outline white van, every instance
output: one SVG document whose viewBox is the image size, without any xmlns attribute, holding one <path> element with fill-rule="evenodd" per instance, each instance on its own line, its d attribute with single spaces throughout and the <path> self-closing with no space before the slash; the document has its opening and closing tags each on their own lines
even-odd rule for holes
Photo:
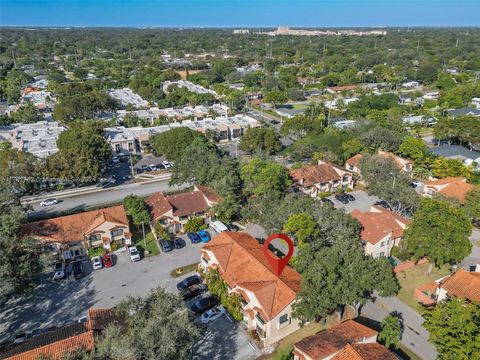
<svg viewBox="0 0 480 360">
<path fill-rule="evenodd" d="M 218 233 L 225 232 L 223 231 L 228 231 L 228 229 L 225 224 L 218 220 L 211 223 L 211 227 Z"/>
</svg>

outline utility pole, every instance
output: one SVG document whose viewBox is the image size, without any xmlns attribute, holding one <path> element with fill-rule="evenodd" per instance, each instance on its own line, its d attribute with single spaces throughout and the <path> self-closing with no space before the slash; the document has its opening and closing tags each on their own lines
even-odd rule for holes
<svg viewBox="0 0 480 360">
<path fill-rule="evenodd" d="M 457 37 L 456 42 L 455 48 L 456 47 L 457 48 L 459 43 L 459 39 Z"/>
<path fill-rule="evenodd" d="M 377 49 L 377 39 L 375 39 L 374 49 Z"/>
<path fill-rule="evenodd" d="M 75 48 L 75 56 L 76 66 L 78 67 L 79 66 L 78 59 L 77 48 Z"/>
<path fill-rule="evenodd" d="M 419 49 L 420 39 L 418 39 L 417 44 L 417 52 Z"/>
<path fill-rule="evenodd" d="M 477 70 L 474 82 L 474 85 L 476 85 L 480 72 L 478 71 Z"/>
</svg>

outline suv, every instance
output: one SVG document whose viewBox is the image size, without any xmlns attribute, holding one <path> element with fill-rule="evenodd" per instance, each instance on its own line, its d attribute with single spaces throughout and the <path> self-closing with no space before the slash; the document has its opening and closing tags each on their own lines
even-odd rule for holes
<svg viewBox="0 0 480 360">
<path fill-rule="evenodd" d="M 349 199 L 346 195 L 346 194 L 341 193 L 343 194 L 339 194 L 335 195 L 335 199 L 342 203 L 343 204 L 348 204 L 350 200 Z"/>
<path fill-rule="evenodd" d="M 196 314 L 202 314 L 206 311 L 214 307 L 219 304 L 219 301 L 217 297 L 213 296 L 209 296 L 209 297 L 202 298 L 195 302 L 190 308 L 191 311 Z"/>
<path fill-rule="evenodd" d="M 201 294 L 205 291 L 207 290 L 207 286 L 204 284 L 196 284 L 191 286 L 180 291 L 180 295 L 182 299 L 182 300 L 187 301 L 192 299 Z"/>
<path fill-rule="evenodd" d="M 194 275 L 186 278 L 177 284 L 177 288 L 178 290 L 182 290 L 189 287 L 193 285 L 199 284 L 201 283 L 201 279 L 198 275 Z"/>
<path fill-rule="evenodd" d="M 74 278 L 77 279 L 83 278 L 85 276 L 84 269 L 83 265 L 81 261 L 77 261 L 73 263 L 73 270 Z"/>
<path fill-rule="evenodd" d="M 173 248 L 170 242 L 170 241 L 165 240 L 161 240 L 160 243 L 160 245 L 162 252 L 169 252 L 173 250 Z"/>
</svg>

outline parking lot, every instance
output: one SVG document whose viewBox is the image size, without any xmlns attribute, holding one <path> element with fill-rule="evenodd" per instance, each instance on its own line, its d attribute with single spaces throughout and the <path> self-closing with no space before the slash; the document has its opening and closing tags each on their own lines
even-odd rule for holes
<svg viewBox="0 0 480 360">
<path fill-rule="evenodd" d="M 334 195 L 329 196 L 328 199 L 331 200 L 336 208 L 343 208 L 347 213 L 351 213 L 355 208 L 363 212 L 369 211 L 371 206 L 376 202 L 381 200 L 377 197 L 368 195 L 365 191 L 358 190 L 348 193 L 354 196 L 355 200 L 351 201 L 346 204 L 344 204 L 337 200 Z"/>
<path fill-rule="evenodd" d="M 192 244 L 186 237 L 182 236 L 186 243 L 185 247 L 155 256 L 143 258 L 140 262 L 131 263 L 126 251 L 114 253 L 114 267 L 93 270 L 89 261 L 84 262 L 85 277 L 76 281 L 72 275 L 57 282 L 52 281 L 53 271 L 43 274 L 40 283 L 31 295 L 10 300 L 2 308 L 0 314 L 0 343 L 18 333 L 51 326 L 62 326 L 79 320 L 90 307 L 100 308 L 111 307 L 129 295 L 138 296 L 146 295 L 151 289 L 160 286 L 177 294 L 176 284 L 191 273 L 175 278 L 170 275 L 171 271 L 183 266 L 199 262 L 202 243 Z M 237 324 L 230 321 L 227 317 L 223 317 L 206 326 L 202 340 L 195 347 L 195 359 L 232 359 L 253 359 L 259 355 L 258 351 L 250 345 L 247 334 L 238 328 Z M 213 231 L 209 230 L 211 236 L 215 235 Z"/>
</svg>

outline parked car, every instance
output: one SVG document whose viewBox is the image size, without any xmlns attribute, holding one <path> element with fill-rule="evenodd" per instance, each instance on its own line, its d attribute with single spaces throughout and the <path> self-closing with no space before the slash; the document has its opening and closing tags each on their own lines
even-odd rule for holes
<svg viewBox="0 0 480 360">
<path fill-rule="evenodd" d="M 79 318 L 77 322 L 80 323 L 86 323 L 88 321 L 88 317 L 87 316 L 83 316 Z"/>
<path fill-rule="evenodd" d="M 184 301 L 187 301 L 192 299 L 201 294 L 207 290 L 207 286 L 204 284 L 195 284 L 180 291 L 180 295 Z"/>
<path fill-rule="evenodd" d="M 92 266 L 94 270 L 102 269 L 103 267 L 103 262 L 101 256 L 96 256 L 91 259 Z"/>
<path fill-rule="evenodd" d="M 111 160 L 112 163 L 115 164 L 119 162 L 120 161 L 118 157 L 114 156 L 113 156 Z"/>
<path fill-rule="evenodd" d="M 83 265 L 81 261 L 75 261 L 73 264 L 73 274 L 75 279 L 79 279 L 84 277 L 85 276 L 84 269 Z"/>
<path fill-rule="evenodd" d="M 43 329 L 35 329 L 31 331 L 30 336 L 31 337 L 35 337 L 44 333 L 45 333 L 45 330 Z"/>
<path fill-rule="evenodd" d="M 222 306 L 220 305 L 207 311 L 201 316 L 201 322 L 205 324 L 206 324 L 217 319 L 226 314 L 226 309 Z"/>
<path fill-rule="evenodd" d="M 281 123 L 280 122 L 276 120 L 272 120 L 269 122 L 273 125 L 277 125 Z"/>
<path fill-rule="evenodd" d="M 239 231 L 239 227 L 237 225 L 233 224 L 226 224 L 226 226 L 228 230 L 229 231 L 230 231 L 234 232 Z"/>
<path fill-rule="evenodd" d="M 104 266 L 108 268 L 113 266 L 113 260 L 111 256 L 111 255 L 108 254 L 103 257 L 103 262 Z"/>
<path fill-rule="evenodd" d="M 336 194 L 335 197 L 335 199 L 344 204 L 345 204 L 349 203 L 349 199 L 344 195 L 346 194 Z"/>
<path fill-rule="evenodd" d="M 386 209 L 390 209 L 390 208 L 389 204 L 385 201 L 383 200 L 382 200 L 375 202 L 374 205 L 382 207 Z"/>
<path fill-rule="evenodd" d="M 345 193 L 344 196 L 350 201 L 354 201 L 356 200 L 354 196 L 348 193 Z"/>
<path fill-rule="evenodd" d="M 161 251 L 164 252 L 169 252 L 173 250 L 173 247 L 170 241 L 164 240 L 160 240 L 159 243 L 160 243 Z"/>
<path fill-rule="evenodd" d="M 186 245 L 184 240 L 180 238 L 174 238 L 172 241 L 175 249 L 180 249 L 184 247 Z"/>
<path fill-rule="evenodd" d="M 107 180 L 99 182 L 96 186 L 98 188 L 108 188 L 114 186 L 116 183 L 115 179 L 109 179 L 111 180 Z"/>
<path fill-rule="evenodd" d="M 187 234 L 187 236 L 191 242 L 192 244 L 201 242 L 201 240 L 198 234 L 191 232 Z"/>
<path fill-rule="evenodd" d="M 265 238 L 259 237 L 255 239 L 257 240 L 257 242 L 261 245 L 263 245 L 265 241 Z"/>
<path fill-rule="evenodd" d="M 208 232 L 204 230 L 201 230 L 197 233 L 200 238 L 202 242 L 206 243 L 206 242 L 210 241 L 211 238 L 209 233 Z"/>
<path fill-rule="evenodd" d="M 50 198 L 43 200 L 40 204 L 41 207 L 53 205 L 58 204 L 58 200 L 54 198 Z"/>
<path fill-rule="evenodd" d="M 167 161 L 163 161 L 162 164 L 166 169 L 171 168 L 172 166 L 172 164 L 171 163 Z"/>
<path fill-rule="evenodd" d="M 129 256 L 132 262 L 140 261 L 141 259 L 140 254 L 136 246 L 130 246 L 128 249 Z"/>
<path fill-rule="evenodd" d="M 13 342 L 15 344 L 20 344 L 24 342 L 30 337 L 28 333 L 27 332 L 23 332 L 15 335 Z"/>
<path fill-rule="evenodd" d="M 222 222 L 217 220 L 212 223 L 211 226 L 217 233 L 222 233 L 220 232 L 228 231 L 228 229 L 226 225 Z"/>
<path fill-rule="evenodd" d="M 333 206 L 334 204 L 330 199 L 326 198 L 321 198 L 321 201 L 324 203 L 328 203 L 332 205 Z"/>
<path fill-rule="evenodd" d="M 65 263 L 61 261 L 56 261 L 58 262 L 55 262 L 54 266 L 54 270 L 55 272 L 60 271 L 64 272 L 65 270 Z"/>
<path fill-rule="evenodd" d="M 193 285 L 199 284 L 203 281 L 201 279 L 198 275 L 194 275 L 189 277 L 188 277 L 183 280 L 177 284 L 177 288 L 178 290 L 182 290 L 189 287 Z"/>
<path fill-rule="evenodd" d="M 422 182 L 414 180 L 414 181 L 411 182 L 411 186 L 414 188 L 418 187 L 422 185 Z"/>
<path fill-rule="evenodd" d="M 191 311 L 196 314 L 202 314 L 206 311 L 218 305 L 219 301 L 217 297 L 213 296 L 209 296 L 200 299 L 193 304 L 190 308 Z"/>
</svg>

